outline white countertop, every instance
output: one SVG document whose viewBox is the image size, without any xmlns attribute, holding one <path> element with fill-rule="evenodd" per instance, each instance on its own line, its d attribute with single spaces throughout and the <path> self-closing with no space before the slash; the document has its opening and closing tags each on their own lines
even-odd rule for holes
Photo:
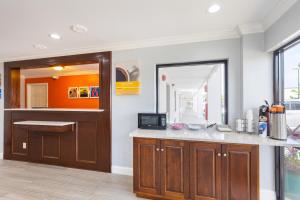
<svg viewBox="0 0 300 200">
<path fill-rule="evenodd" d="M 291 138 L 289 138 L 285 141 L 274 140 L 274 139 L 262 137 L 255 134 L 240 133 L 232 132 L 219 132 L 213 129 L 194 131 L 184 129 L 182 130 L 173 130 L 169 129 L 165 130 L 150 130 L 138 129 L 130 133 L 130 137 L 148 138 L 163 139 L 189 140 L 190 141 L 201 141 L 216 142 L 225 143 L 248 144 L 262 145 L 275 146 L 289 146 L 300 147 L 300 140 L 296 140 Z"/>
<path fill-rule="evenodd" d="M 25 125 L 42 126 L 65 126 L 75 124 L 75 122 L 71 122 L 57 121 L 18 121 L 20 122 L 15 122 L 12 124 L 19 125 Z"/>
<path fill-rule="evenodd" d="M 103 109 L 78 109 L 62 108 L 10 108 L 6 109 L 3 110 L 7 111 L 62 111 L 79 112 L 102 112 L 105 110 Z"/>
</svg>

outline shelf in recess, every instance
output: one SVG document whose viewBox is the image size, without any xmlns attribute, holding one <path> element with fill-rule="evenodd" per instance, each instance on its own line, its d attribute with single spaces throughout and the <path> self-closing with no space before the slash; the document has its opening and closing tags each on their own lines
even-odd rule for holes
<svg viewBox="0 0 300 200">
<path fill-rule="evenodd" d="M 62 133 L 63 132 L 68 132 L 73 131 L 75 126 L 75 122 L 54 121 L 16 121 L 18 122 L 13 122 L 13 125 L 17 127 L 26 129 L 30 131 L 50 132 L 58 132 Z"/>
</svg>

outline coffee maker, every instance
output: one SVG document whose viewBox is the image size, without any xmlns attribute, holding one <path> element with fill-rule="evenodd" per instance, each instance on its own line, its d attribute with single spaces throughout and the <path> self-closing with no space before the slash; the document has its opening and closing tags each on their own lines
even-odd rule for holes
<svg viewBox="0 0 300 200">
<path fill-rule="evenodd" d="M 258 126 L 259 134 L 260 136 L 264 136 L 265 137 L 270 135 L 269 122 L 269 104 L 267 100 L 265 100 L 265 104 L 259 107 L 259 128 Z"/>
<path fill-rule="evenodd" d="M 286 115 L 285 106 L 283 105 L 272 105 L 270 108 L 270 137 L 274 139 L 281 140 L 286 140 L 287 138 L 287 130 Z"/>
</svg>

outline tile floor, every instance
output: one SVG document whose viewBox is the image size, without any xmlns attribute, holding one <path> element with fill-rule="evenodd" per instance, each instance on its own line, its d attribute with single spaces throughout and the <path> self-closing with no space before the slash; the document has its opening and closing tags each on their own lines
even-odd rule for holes
<svg viewBox="0 0 300 200">
<path fill-rule="evenodd" d="M 14 161 L 0 160 L 0 200 L 135 200 L 140 198 L 135 197 L 132 191 L 132 177 L 128 176 L 118 175 L 85 170 L 67 168 L 55 166 L 30 163 Z"/>
</svg>

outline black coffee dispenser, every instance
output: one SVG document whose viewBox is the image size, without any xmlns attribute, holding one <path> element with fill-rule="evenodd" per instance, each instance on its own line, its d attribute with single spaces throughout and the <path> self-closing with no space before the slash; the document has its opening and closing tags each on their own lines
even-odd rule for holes
<svg viewBox="0 0 300 200">
<path fill-rule="evenodd" d="M 269 104 L 267 100 L 265 100 L 265 104 L 259 107 L 259 126 L 262 125 L 266 126 L 267 132 L 267 136 L 270 136 L 269 121 Z M 260 126 L 259 129 L 260 131 Z"/>
</svg>

